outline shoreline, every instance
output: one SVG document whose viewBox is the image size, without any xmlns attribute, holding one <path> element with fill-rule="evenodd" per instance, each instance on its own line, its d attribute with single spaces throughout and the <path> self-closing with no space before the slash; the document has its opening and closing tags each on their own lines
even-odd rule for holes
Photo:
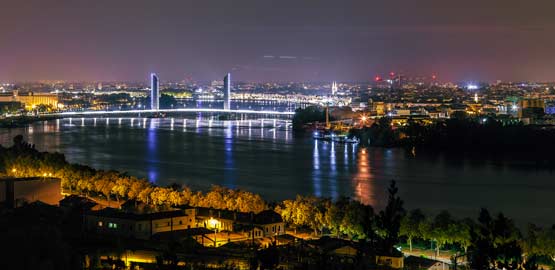
<svg viewBox="0 0 555 270">
<path fill-rule="evenodd" d="M 38 115 L 40 116 L 20 116 L 1 118 L 0 121 L 0 128 L 8 128 L 6 129 L 15 128 L 22 128 L 30 124 L 37 122 L 52 120 L 64 118 L 60 116 Z"/>
</svg>

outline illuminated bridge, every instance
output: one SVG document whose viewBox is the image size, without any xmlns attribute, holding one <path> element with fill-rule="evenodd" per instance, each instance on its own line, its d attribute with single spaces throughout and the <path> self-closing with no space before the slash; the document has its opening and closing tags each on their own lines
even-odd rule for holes
<svg viewBox="0 0 555 270">
<path fill-rule="evenodd" d="M 164 109 L 154 110 L 150 109 L 144 110 L 131 110 L 97 111 L 77 111 L 56 113 L 48 114 L 51 115 L 67 116 L 84 115 L 113 115 L 151 113 L 211 113 L 234 114 L 244 114 L 276 116 L 292 116 L 296 113 L 292 112 L 269 111 L 265 110 L 255 110 L 233 109 L 221 109 L 199 108 L 181 108 L 177 109 Z"/>
</svg>

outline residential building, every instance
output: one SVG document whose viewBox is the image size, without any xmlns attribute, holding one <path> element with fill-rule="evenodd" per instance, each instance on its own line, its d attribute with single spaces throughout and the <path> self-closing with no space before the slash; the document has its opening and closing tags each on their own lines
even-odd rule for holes
<svg viewBox="0 0 555 270">
<path fill-rule="evenodd" d="M 118 235 L 126 237 L 141 239 L 148 239 L 154 234 L 162 232 L 190 229 L 195 227 L 195 209 L 175 210 L 165 211 L 161 212 L 143 213 L 128 212 L 112 208 L 106 208 L 96 211 L 90 211 L 85 214 L 85 227 L 88 231 L 103 234 Z"/>
</svg>

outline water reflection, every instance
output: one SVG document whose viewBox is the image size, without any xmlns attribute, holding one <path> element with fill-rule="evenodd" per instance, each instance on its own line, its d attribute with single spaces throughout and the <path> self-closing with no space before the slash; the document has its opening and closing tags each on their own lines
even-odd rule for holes
<svg viewBox="0 0 555 270">
<path fill-rule="evenodd" d="M 149 128 L 147 132 L 147 149 L 148 161 L 147 165 L 148 179 L 151 182 L 156 183 L 158 179 L 159 172 L 158 171 L 159 167 L 156 165 L 160 162 L 158 156 L 158 146 L 156 124 L 157 119 L 151 119 Z M 143 121 L 143 126 L 146 126 L 146 118 Z"/>
<path fill-rule="evenodd" d="M 322 196 L 321 188 L 321 184 L 322 178 L 321 180 L 320 164 L 319 151 L 318 146 L 319 142 L 318 140 L 314 140 L 313 157 L 313 168 L 312 172 L 313 176 L 313 189 L 314 195 L 318 196 Z"/>
<path fill-rule="evenodd" d="M 333 142 L 331 143 L 330 162 L 330 166 L 329 183 L 329 187 L 331 194 L 332 199 L 334 199 L 334 200 L 338 198 L 337 189 L 337 169 L 336 162 L 337 164 L 335 149 L 335 143 Z M 343 146 L 346 147 L 346 145 Z"/>
<path fill-rule="evenodd" d="M 358 152 L 357 159 L 357 172 L 353 178 L 353 185 L 355 193 L 355 198 L 365 204 L 376 205 L 374 190 L 372 186 L 374 181 L 371 169 L 367 151 L 364 147 Z"/>
<path fill-rule="evenodd" d="M 224 157 L 224 179 L 227 187 L 231 188 L 235 188 L 235 170 L 233 152 L 234 141 L 232 127 L 229 122 L 225 131 L 224 144 L 224 150 L 225 148 Z"/>
</svg>

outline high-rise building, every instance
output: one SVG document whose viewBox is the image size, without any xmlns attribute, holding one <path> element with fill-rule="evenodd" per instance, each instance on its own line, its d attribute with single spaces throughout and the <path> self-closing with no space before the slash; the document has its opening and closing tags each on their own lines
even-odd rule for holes
<svg viewBox="0 0 555 270">
<path fill-rule="evenodd" d="M 525 98 L 518 101 L 518 117 L 521 118 L 529 118 L 541 116 L 545 113 L 545 104 L 544 100 L 540 99 L 529 98 Z"/>
<path fill-rule="evenodd" d="M 224 94 L 224 110 L 229 110 L 230 108 L 231 87 L 231 77 L 230 73 L 226 73 L 228 74 L 224 77 L 224 86 L 223 84 L 224 90 L 223 88 Z"/>
<path fill-rule="evenodd" d="M 159 110 L 159 80 L 158 76 L 154 73 L 152 73 L 151 76 L 151 109 L 154 110 Z"/>
</svg>

